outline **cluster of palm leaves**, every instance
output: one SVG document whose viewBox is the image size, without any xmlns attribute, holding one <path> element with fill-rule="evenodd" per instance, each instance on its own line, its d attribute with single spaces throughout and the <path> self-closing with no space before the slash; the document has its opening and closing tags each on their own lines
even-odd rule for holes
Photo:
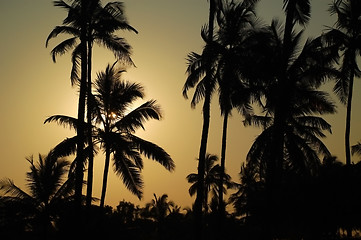
<svg viewBox="0 0 361 240">
<path fill-rule="evenodd" d="M 330 13 L 338 16 L 337 24 L 320 37 L 304 40 L 304 29 L 311 17 L 311 1 L 297 0 L 284 0 L 286 19 L 284 26 L 279 19 L 274 19 L 269 27 L 263 24 L 255 15 L 255 4 L 259 1 L 234 1 L 210 1 L 210 22 L 216 16 L 217 27 L 213 30 L 213 24 L 203 28 L 201 36 L 206 43 L 201 54 L 192 52 L 188 56 L 188 77 L 183 88 L 183 95 L 187 98 L 189 89 L 196 88 L 191 102 L 192 108 L 204 99 L 203 112 L 204 121 L 199 161 L 198 176 L 205 176 L 205 153 L 210 116 L 209 112 L 211 95 L 218 91 L 221 114 L 224 118 L 221 153 L 221 172 L 225 175 L 225 155 L 227 132 L 227 121 L 232 109 L 236 108 L 245 118 L 244 125 L 262 127 L 263 131 L 255 140 L 247 156 L 247 164 L 241 172 L 246 181 L 265 183 L 267 189 L 268 208 L 272 208 L 272 201 L 275 190 L 291 174 L 299 176 L 315 176 L 319 171 L 322 157 L 330 157 L 330 152 L 321 140 L 325 137 L 325 131 L 331 133 L 331 125 L 321 117 L 324 115 L 336 113 L 336 106 L 327 92 L 319 89 L 326 81 L 335 80 L 334 92 L 340 97 L 341 102 L 347 104 L 346 139 L 346 163 L 351 165 L 349 136 L 353 78 L 361 76 L 356 60 L 360 52 L 360 19 L 361 13 L 360 0 L 335 0 L 330 6 Z M 197 195 L 204 203 L 206 182 L 204 177 L 200 177 Z M 359 148 L 356 144 L 352 150 L 356 153 Z M 218 186 L 223 186 L 223 179 L 221 179 Z M 252 201 L 243 195 L 243 200 Z M 221 204 L 222 194 L 219 194 Z M 242 185 L 241 189 L 248 188 Z"/>
</svg>

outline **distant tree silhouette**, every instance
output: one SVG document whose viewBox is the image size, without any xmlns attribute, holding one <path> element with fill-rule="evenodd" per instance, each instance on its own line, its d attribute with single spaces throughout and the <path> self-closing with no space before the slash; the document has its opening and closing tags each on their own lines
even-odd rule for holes
<svg viewBox="0 0 361 240">
<path fill-rule="evenodd" d="M 27 186 L 30 192 L 28 193 L 21 189 L 10 179 L 2 179 L 0 182 L 0 190 L 3 194 L 1 200 L 8 210 L 17 205 L 19 213 L 16 217 L 20 220 L 25 221 L 27 226 L 41 237 L 45 239 L 55 230 L 57 221 L 61 212 L 69 202 L 73 201 L 74 185 L 74 176 L 70 174 L 68 179 L 66 176 L 70 163 L 65 159 L 53 157 L 52 150 L 48 155 L 44 156 L 39 154 L 38 162 L 34 162 L 33 156 L 26 159 L 30 164 L 30 171 L 26 173 Z M 20 230 L 25 232 L 25 229 Z"/>
<path fill-rule="evenodd" d="M 219 185 L 221 172 L 221 168 L 219 164 L 214 164 L 219 160 L 217 155 L 214 155 L 207 153 L 205 160 L 205 164 L 206 164 L 205 168 L 204 185 L 205 183 L 204 190 L 205 190 L 203 208 L 207 214 L 209 210 L 209 205 L 208 196 L 211 191 L 216 199 L 219 195 Z M 188 182 L 192 184 L 189 189 L 190 196 L 196 195 L 199 182 L 199 178 L 197 173 L 190 173 L 186 178 Z M 231 175 L 225 174 L 222 190 L 225 194 L 228 188 L 232 187 L 233 182 L 231 180 Z"/>
<path fill-rule="evenodd" d="M 327 43 L 328 44 L 335 46 L 339 49 L 342 55 L 340 70 L 342 77 L 338 78 L 333 89 L 339 98 L 341 102 L 347 106 L 346 117 L 345 138 L 345 142 L 346 164 L 350 166 L 351 162 L 350 132 L 351 126 L 351 119 L 352 103 L 354 79 L 356 77 L 361 78 L 361 72 L 357 64 L 358 55 L 360 55 L 361 49 L 361 2 L 356 0 L 334 0 L 329 9 L 331 15 L 336 15 L 337 19 L 334 28 L 329 28 L 327 32 L 323 36 Z"/>
<path fill-rule="evenodd" d="M 111 2 L 102 7 L 100 0 L 86 1 L 87 5 L 84 5 L 86 30 L 84 34 L 86 35 L 87 61 L 87 83 L 86 90 L 88 97 L 92 92 L 91 70 L 92 68 L 92 47 L 94 42 L 105 46 L 113 52 L 117 58 L 129 63 L 133 63 L 130 57 L 130 47 L 124 39 L 120 38 L 113 34 L 117 30 L 128 30 L 137 32 L 134 28 L 129 25 L 124 15 L 124 8 L 122 2 Z M 53 60 L 55 63 L 57 55 L 62 55 L 70 49 L 74 48 L 72 56 L 72 61 L 73 65 L 71 73 L 71 78 L 72 84 L 79 83 L 79 64 L 81 61 L 81 44 L 76 45 L 77 39 L 81 39 L 82 27 L 83 22 L 82 13 L 82 0 L 71 0 L 69 5 L 64 1 L 54 1 L 54 5 L 64 8 L 68 11 L 68 16 L 63 22 L 64 25 L 55 27 L 46 40 L 46 47 L 50 39 L 56 37 L 60 34 L 69 34 L 74 36 L 65 40 L 56 46 L 52 51 Z M 93 171 L 93 156 L 91 153 L 88 157 L 89 166 L 88 167 L 88 174 L 87 205 L 91 204 Z M 88 147 L 92 149 L 91 129 L 88 129 Z M 87 112 L 87 121 L 91 123 L 91 111 Z M 87 101 L 87 108 L 91 110 L 90 101 Z"/>
</svg>

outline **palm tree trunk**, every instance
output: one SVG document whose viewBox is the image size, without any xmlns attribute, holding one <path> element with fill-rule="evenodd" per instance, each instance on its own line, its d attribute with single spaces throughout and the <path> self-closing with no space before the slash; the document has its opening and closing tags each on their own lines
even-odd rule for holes
<svg viewBox="0 0 361 240">
<path fill-rule="evenodd" d="M 109 146 L 106 146 L 106 153 L 105 164 L 103 176 L 103 181 L 101 197 L 100 203 L 100 207 L 103 208 L 104 206 L 106 193 L 107 183 L 109 169 L 110 161 L 110 154 L 111 154 Z"/>
<path fill-rule="evenodd" d="M 221 237 L 223 232 L 224 224 L 225 208 L 223 198 L 223 185 L 225 173 L 225 158 L 226 152 L 227 134 L 228 120 L 229 116 L 229 112 L 230 111 L 226 110 L 224 115 L 223 124 L 222 142 L 221 153 L 221 168 L 219 184 L 218 189 L 219 187 L 219 198 L 218 202 L 219 206 L 218 205 L 219 219 L 219 237 Z"/>
<path fill-rule="evenodd" d="M 225 174 L 226 164 L 226 155 L 227 139 L 227 135 L 228 119 L 229 113 L 227 110 L 223 118 L 223 126 L 222 141 L 221 160 L 221 173 L 219 183 L 219 187 L 218 185 L 219 191 L 219 198 L 218 200 L 219 204 L 219 208 L 220 218 L 222 218 L 225 210 L 223 199 L 223 190 L 222 192 L 224 179 Z"/>
<path fill-rule="evenodd" d="M 205 97 L 203 109 L 203 124 L 201 142 L 200 149 L 199 153 L 198 170 L 199 183 L 197 189 L 197 195 L 195 203 L 195 218 L 196 222 L 195 226 L 196 230 L 196 239 L 200 240 L 204 240 L 203 229 L 203 220 L 202 207 L 204 200 L 204 184 L 205 162 L 205 158 L 207 149 L 208 135 L 210 123 L 210 103 L 211 87 L 210 80 L 207 80 L 205 86 Z M 210 0 L 209 21 L 209 40 L 213 39 L 214 18 L 215 10 L 215 0 Z M 206 74 L 209 79 L 211 76 L 211 65 L 207 66 Z"/>
<path fill-rule="evenodd" d="M 81 44 L 81 76 L 79 96 L 78 107 L 78 117 L 77 140 L 78 138 L 77 146 L 77 150 L 75 176 L 75 204 L 78 209 L 80 209 L 81 205 L 82 190 L 83 180 L 83 164 L 85 159 L 84 150 L 85 133 L 84 132 L 85 128 L 84 124 L 85 110 L 86 86 L 87 76 L 87 55 L 86 32 L 86 0 L 82 0 L 81 3 Z"/>
<path fill-rule="evenodd" d="M 350 76 L 349 88 L 347 104 L 346 120 L 345 137 L 345 145 L 346 161 L 346 165 L 349 166 L 351 165 L 351 160 L 350 143 L 350 139 L 351 119 L 352 101 L 353 89 L 354 75 L 353 68 L 352 68 Z"/>
<path fill-rule="evenodd" d="M 350 141 L 351 118 L 352 102 L 353 89 L 354 75 L 354 70 L 355 69 L 351 68 L 348 97 L 347 104 L 346 120 L 345 139 L 345 146 L 347 174 L 351 174 L 347 171 L 350 171 L 351 162 Z M 352 229 L 348 227 L 347 226 L 346 233 L 347 231 L 347 236 L 350 240 L 352 236 Z M 347 198 L 352 199 L 351 194 L 349 191 L 348 194 Z"/>
<path fill-rule="evenodd" d="M 88 160 L 88 170 L 87 185 L 86 206 L 89 208 L 91 205 L 92 196 L 93 180 L 93 174 L 94 156 L 93 152 L 94 146 L 93 148 L 92 127 L 92 117 L 91 113 L 92 107 L 92 102 L 90 101 L 90 97 L 92 93 L 91 67 L 92 63 L 92 45 L 91 40 L 88 40 L 88 72 L 87 93 L 88 98 L 87 105 L 87 124 L 88 122 L 87 136 L 89 153 Z"/>
</svg>

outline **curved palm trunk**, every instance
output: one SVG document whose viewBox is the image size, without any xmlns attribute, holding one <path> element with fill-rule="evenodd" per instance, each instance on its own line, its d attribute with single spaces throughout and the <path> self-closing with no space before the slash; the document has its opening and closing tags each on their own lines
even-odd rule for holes
<svg viewBox="0 0 361 240">
<path fill-rule="evenodd" d="M 349 166 L 351 165 L 351 161 L 350 142 L 350 138 L 351 120 L 352 100 L 353 90 L 354 74 L 353 70 L 351 70 L 349 86 L 348 98 L 347 103 L 346 123 L 345 134 L 345 143 L 346 161 L 346 165 Z"/>
<path fill-rule="evenodd" d="M 87 121 L 88 125 L 87 134 L 87 139 L 89 152 L 88 161 L 88 170 L 87 185 L 86 206 L 89 207 L 91 206 L 92 195 L 93 181 L 93 174 L 94 156 L 93 152 L 94 146 L 93 148 L 92 127 L 92 114 L 91 116 L 92 105 L 91 101 L 89 99 L 92 93 L 92 81 L 91 77 L 92 55 L 92 44 L 90 40 L 88 42 L 88 72 L 87 93 L 88 98 L 87 105 Z"/>
<path fill-rule="evenodd" d="M 87 57 L 86 24 L 86 0 L 81 0 L 81 44 L 81 76 L 79 96 L 78 107 L 78 117 L 77 140 L 78 138 L 77 147 L 77 151 L 76 160 L 77 162 L 75 172 L 75 204 L 78 209 L 80 209 L 81 205 L 82 189 L 84 172 L 83 174 L 83 165 L 85 158 L 84 151 L 85 133 L 84 134 L 85 127 L 84 125 L 85 111 L 86 85 L 87 81 Z"/>
<path fill-rule="evenodd" d="M 102 208 L 104 207 L 105 199 L 107 184 L 108 175 L 110 162 L 110 153 L 111 155 L 110 149 L 107 145 L 106 147 L 106 151 L 105 164 L 103 176 L 103 181 L 101 197 L 100 203 L 100 207 Z"/>
<path fill-rule="evenodd" d="M 196 239 L 200 240 L 204 240 L 203 229 L 203 220 L 202 207 L 204 200 L 204 192 L 205 194 L 204 187 L 205 159 L 207 149 L 208 135 L 210 123 L 210 112 L 211 88 L 210 81 L 206 81 L 205 98 L 203 108 L 203 124 L 201 142 L 199 154 L 198 169 L 198 177 L 199 177 L 198 181 L 199 183 L 197 189 L 197 195 L 195 203 L 195 218 L 196 222 L 195 226 L 196 234 Z M 210 0 L 209 21 L 209 39 L 213 39 L 214 18 L 215 8 L 215 0 Z M 209 78 L 211 74 L 211 66 L 207 66 L 207 70 L 206 74 Z"/>
</svg>

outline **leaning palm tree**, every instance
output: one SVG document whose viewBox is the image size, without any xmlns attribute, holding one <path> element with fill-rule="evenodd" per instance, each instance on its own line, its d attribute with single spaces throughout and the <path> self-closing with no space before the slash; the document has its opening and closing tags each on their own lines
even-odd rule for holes
<svg viewBox="0 0 361 240">
<path fill-rule="evenodd" d="M 334 0 L 329 10 L 332 15 L 337 15 L 337 20 L 334 28 L 328 29 L 330 30 L 323 35 L 329 45 L 336 45 L 342 54 L 342 62 L 340 67 L 340 71 L 344 77 L 338 78 L 334 87 L 334 91 L 338 96 L 341 102 L 347 106 L 346 116 L 345 139 L 346 165 L 351 165 L 350 140 L 351 118 L 352 103 L 354 79 L 356 77 L 361 77 L 361 72 L 358 66 L 357 60 L 361 53 L 361 2 L 357 0 Z"/>
<path fill-rule="evenodd" d="M 39 154 L 38 162 L 34 162 L 34 158 L 32 156 L 26 159 L 30 164 L 30 170 L 26 176 L 29 193 L 21 189 L 10 179 L 2 179 L 0 182 L 0 190 L 3 194 L 2 199 L 5 206 L 9 207 L 18 206 L 21 210 L 18 216 L 29 222 L 33 232 L 38 232 L 46 238 L 50 230 L 55 230 L 54 227 L 59 214 L 63 209 L 67 203 L 73 200 L 72 195 L 74 191 L 74 175 L 69 175 L 69 179 L 65 177 L 68 170 L 70 163 L 66 160 L 62 158 L 55 158 L 52 151 L 48 155 L 44 156 Z"/>
<path fill-rule="evenodd" d="M 99 44 L 105 46 L 113 52 L 116 58 L 132 64 L 130 56 L 130 47 L 125 40 L 114 35 L 114 32 L 118 30 L 128 30 L 138 33 L 135 29 L 128 24 L 124 14 L 124 5 L 120 2 L 112 2 L 103 7 L 99 0 L 94 0 L 88 1 L 84 4 L 79 0 L 72 0 L 69 5 L 64 1 L 54 1 L 54 5 L 64 8 L 68 11 L 68 17 L 63 21 L 63 25 L 55 27 L 46 40 L 47 47 L 49 40 L 56 37 L 60 34 L 69 34 L 73 36 L 65 40 L 52 49 L 53 62 L 57 61 L 55 56 L 65 54 L 69 49 L 74 48 L 72 56 L 72 61 L 73 65 L 71 73 L 71 78 L 72 84 L 78 83 L 79 75 L 79 62 L 81 62 L 81 44 L 77 45 L 77 40 L 81 39 L 82 32 L 86 41 L 87 55 L 86 68 L 82 66 L 82 72 L 87 70 L 87 81 L 86 92 L 89 97 L 92 92 L 91 70 L 92 68 L 92 48 L 94 42 Z M 88 158 L 89 165 L 88 172 L 87 206 L 91 204 L 93 171 L 93 156 L 91 153 Z M 83 18 L 82 13 L 83 8 L 86 16 L 85 20 L 86 30 L 84 34 L 82 31 Z M 91 129 L 87 129 L 89 148 L 92 148 Z M 88 110 L 87 117 L 87 121 L 91 123 L 91 114 Z M 91 110 L 91 102 L 87 100 L 87 108 Z M 84 94 L 80 96 L 85 98 Z"/>
</svg>

